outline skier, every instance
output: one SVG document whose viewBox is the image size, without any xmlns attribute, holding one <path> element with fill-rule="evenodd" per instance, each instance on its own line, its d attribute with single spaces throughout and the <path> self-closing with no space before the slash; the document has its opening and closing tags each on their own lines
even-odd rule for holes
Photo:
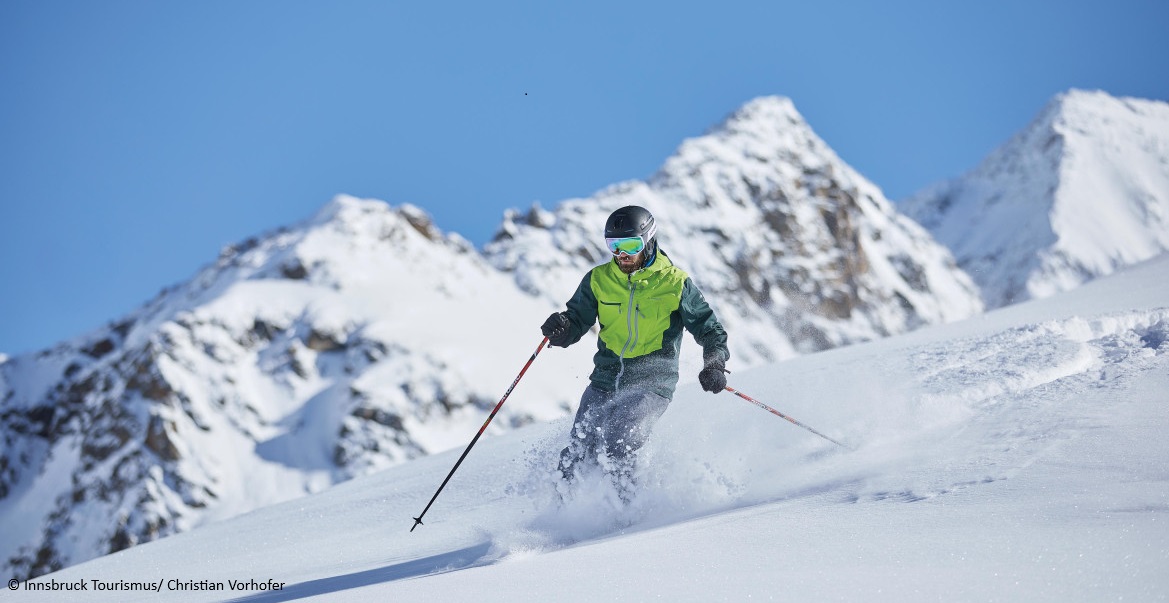
<svg viewBox="0 0 1169 603">
<path fill-rule="evenodd" d="M 574 420 L 571 443 L 561 451 L 559 469 L 565 481 L 570 483 L 584 466 L 601 466 L 626 501 L 632 484 L 633 455 L 646 441 L 653 426 L 671 401 L 679 376 L 679 354 L 684 327 L 703 348 L 704 366 L 698 377 L 703 390 L 717 394 L 726 388 L 725 366 L 729 357 L 726 332 L 694 283 L 657 245 L 655 218 L 643 207 L 629 206 L 614 211 L 606 222 L 604 235 L 612 260 L 589 271 L 567 304 L 567 311 L 554 313 L 540 327 L 552 346 L 566 347 L 576 342 L 599 320 L 600 328 L 594 367 Z"/>
</svg>

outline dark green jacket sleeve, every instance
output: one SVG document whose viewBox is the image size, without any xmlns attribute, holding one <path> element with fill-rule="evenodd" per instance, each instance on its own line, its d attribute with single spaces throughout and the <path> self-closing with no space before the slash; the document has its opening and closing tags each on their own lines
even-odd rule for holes
<svg viewBox="0 0 1169 603">
<path fill-rule="evenodd" d="M 580 340 L 583 336 L 595 323 L 597 319 L 597 301 L 591 286 L 591 269 L 583 278 L 575 293 L 566 304 L 570 335 L 564 347 L 571 345 Z"/>
<path fill-rule="evenodd" d="M 693 283 L 691 279 L 687 277 L 683 286 L 680 308 L 684 326 L 702 347 L 704 359 L 715 357 L 721 358 L 724 363 L 729 360 L 730 356 L 727 346 L 727 335 L 725 330 L 706 301 L 700 290 Z"/>
</svg>

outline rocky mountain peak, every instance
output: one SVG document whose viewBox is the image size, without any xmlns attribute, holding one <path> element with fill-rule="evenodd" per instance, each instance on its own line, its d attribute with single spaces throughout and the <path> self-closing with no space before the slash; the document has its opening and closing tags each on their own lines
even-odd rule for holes
<svg viewBox="0 0 1169 603">
<path fill-rule="evenodd" d="M 779 96 L 764 96 L 750 100 L 732 113 L 720 124 L 711 129 L 710 133 L 724 132 L 730 135 L 756 136 L 763 132 L 782 130 L 797 126 L 808 127 L 805 121 L 790 98 Z"/>
<path fill-rule="evenodd" d="M 704 135 L 686 140 L 649 181 L 652 186 L 666 188 L 697 179 L 746 179 L 758 185 L 765 185 L 779 177 L 793 178 L 800 171 L 828 169 L 845 166 L 835 154 L 814 132 L 799 113 L 789 98 L 770 96 L 750 101 Z"/>
<path fill-rule="evenodd" d="M 608 260 L 599 233 L 609 212 L 623 205 L 642 205 L 658 218 L 661 247 L 699 283 L 731 331 L 732 352 L 740 363 L 751 364 L 899 332 L 924 324 L 966 317 L 981 309 L 972 282 L 953 266 L 952 258 L 919 227 L 896 212 L 878 189 L 840 160 L 806 124 L 788 98 L 768 97 L 750 102 L 704 136 L 686 140 L 652 179 L 616 184 L 587 199 L 568 200 L 549 212 L 537 206 L 525 214 L 508 212 L 499 237 L 485 248 L 485 255 L 497 268 L 512 273 L 523 290 L 563 304 L 588 268 Z"/>
</svg>

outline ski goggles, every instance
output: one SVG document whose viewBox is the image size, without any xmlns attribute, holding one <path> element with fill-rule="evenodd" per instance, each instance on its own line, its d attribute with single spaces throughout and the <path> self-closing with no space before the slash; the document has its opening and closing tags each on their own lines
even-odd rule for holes
<svg viewBox="0 0 1169 603">
<path fill-rule="evenodd" d="M 643 250 L 646 246 L 645 240 L 639 236 L 634 237 L 606 238 L 606 244 L 610 252 L 615 256 L 617 256 L 623 253 L 627 255 L 635 255 Z"/>
</svg>

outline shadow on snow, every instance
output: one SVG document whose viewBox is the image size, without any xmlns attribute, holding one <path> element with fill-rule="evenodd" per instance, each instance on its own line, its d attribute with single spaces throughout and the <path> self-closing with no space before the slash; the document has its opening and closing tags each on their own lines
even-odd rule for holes
<svg viewBox="0 0 1169 603">
<path fill-rule="evenodd" d="M 487 555 L 492 546 L 489 541 L 465 548 L 420 559 L 407 561 L 383 567 L 337 576 L 327 577 L 291 585 L 281 590 L 257 593 L 232 600 L 236 602 L 258 602 L 271 603 L 289 601 L 330 594 L 352 589 L 400 580 L 470 568 L 474 566 Z"/>
</svg>

